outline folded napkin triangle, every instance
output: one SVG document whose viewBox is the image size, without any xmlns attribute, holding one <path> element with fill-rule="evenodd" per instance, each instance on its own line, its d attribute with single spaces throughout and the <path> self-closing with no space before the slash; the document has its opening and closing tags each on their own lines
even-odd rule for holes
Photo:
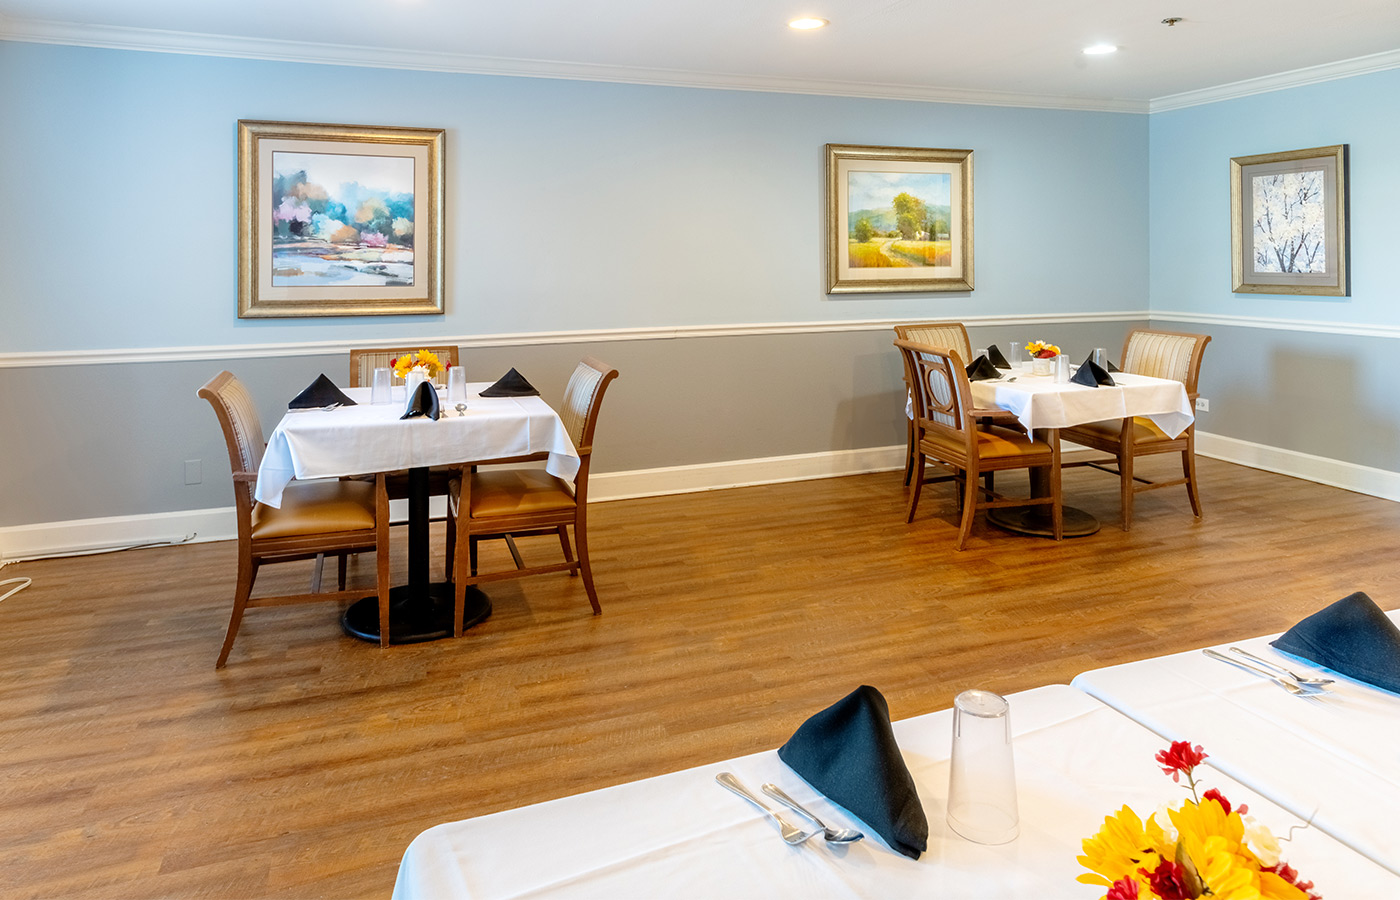
<svg viewBox="0 0 1400 900">
<path fill-rule="evenodd" d="M 808 719 L 778 751 L 779 757 L 811 786 L 861 820 L 901 854 L 916 859 L 927 849 L 928 823 L 913 780 L 895 740 L 885 699 L 876 688 L 863 685 L 836 703 Z"/>
<path fill-rule="evenodd" d="M 998 347 L 994 344 L 987 348 L 987 357 L 996 368 L 1001 369 L 1011 369 L 1012 367 Z"/>
<path fill-rule="evenodd" d="M 1122 371 L 1110 360 L 1105 360 L 1105 367 L 1108 372 L 1115 372 Z"/>
<path fill-rule="evenodd" d="M 405 419 L 424 417 L 434 420 L 438 420 L 440 416 L 440 405 L 434 385 L 429 381 L 420 382 L 407 400 L 405 411 L 400 418 Z"/>
<path fill-rule="evenodd" d="M 336 404 L 344 406 L 358 405 L 347 396 L 324 374 L 320 374 L 312 383 L 288 403 L 288 410 L 317 409 Z"/>
<path fill-rule="evenodd" d="M 1092 361 L 1092 358 L 1087 358 L 1071 378 L 1071 382 L 1089 387 L 1108 386 L 1114 386 L 1115 382 L 1105 369 Z"/>
<path fill-rule="evenodd" d="M 1364 592 L 1355 592 L 1302 620 L 1271 643 L 1276 648 L 1374 686 L 1400 694 L 1400 629 Z"/>
<path fill-rule="evenodd" d="M 530 384 L 515 368 L 511 368 L 508 372 L 492 385 L 478 393 L 482 397 L 500 397 L 537 396 L 540 392 Z"/>
<path fill-rule="evenodd" d="M 986 356 L 979 356 L 974 362 L 966 367 L 967 375 L 970 381 L 976 381 L 996 379 L 1002 377 L 1001 373 Z"/>
</svg>

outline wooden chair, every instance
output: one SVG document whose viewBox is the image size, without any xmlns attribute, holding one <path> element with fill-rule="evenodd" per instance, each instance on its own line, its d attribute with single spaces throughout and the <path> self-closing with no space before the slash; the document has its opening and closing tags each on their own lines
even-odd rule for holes
<svg viewBox="0 0 1400 900">
<path fill-rule="evenodd" d="M 449 486 L 447 537 L 449 555 L 455 557 L 455 634 L 462 634 L 466 587 L 477 583 L 558 571 L 580 572 L 595 615 L 602 612 L 594 586 L 588 552 L 586 520 L 588 479 L 593 439 L 603 395 L 618 372 L 615 368 L 587 356 L 577 366 L 565 389 L 560 415 L 580 457 L 580 468 L 572 485 L 539 469 L 515 467 L 483 468 L 474 472 L 465 467 Z M 477 572 L 477 543 L 483 539 L 558 534 L 565 562 L 526 567 L 517 556 L 515 570 L 481 575 Z M 567 526 L 573 526 L 578 559 L 570 550 Z"/>
<path fill-rule="evenodd" d="M 969 382 L 960 358 L 952 348 L 940 348 L 904 340 L 894 341 L 904 358 L 906 377 L 914 390 L 916 457 L 913 485 L 905 521 L 912 522 L 925 478 L 926 460 L 932 460 L 950 473 L 933 481 L 953 480 L 959 484 L 962 515 L 956 549 L 963 550 L 977 510 L 1013 506 L 1050 505 L 1053 538 L 1060 540 L 1063 534 L 1058 440 L 1042 441 L 1012 429 L 994 425 L 978 428 L 976 420 L 988 411 L 972 407 Z M 985 485 L 979 482 L 984 476 L 1001 470 L 1045 468 L 1050 489 L 1049 497 L 1010 498 L 993 491 L 990 479 Z"/>
<path fill-rule="evenodd" d="M 390 360 L 408 353 L 427 350 L 436 355 L 444 364 L 449 363 L 454 367 L 459 365 L 459 349 L 457 345 L 445 346 L 417 346 L 398 348 L 371 348 L 351 349 L 349 359 L 349 387 L 361 387 L 371 385 L 374 368 L 390 367 Z M 435 385 L 445 386 L 448 380 L 445 369 L 431 379 Z"/>
<path fill-rule="evenodd" d="M 388 502 L 383 473 L 370 482 L 354 481 L 290 482 L 284 491 L 280 508 L 273 508 L 254 500 L 257 472 L 266 445 L 253 399 L 244 386 L 229 372 L 224 370 L 199 389 L 198 395 L 209 401 L 222 427 L 230 459 L 236 504 L 239 555 L 235 600 L 227 635 L 215 667 L 224 668 L 246 608 L 318 601 L 351 601 L 378 595 L 382 647 L 389 644 L 389 603 Z M 314 558 L 327 553 L 340 555 L 338 591 L 319 593 L 319 564 L 309 593 L 255 598 L 250 595 L 260 567 L 264 564 Z M 376 549 L 377 578 L 373 589 L 345 590 L 345 553 Z"/>
<path fill-rule="evenodd" d="M 928 322 L 898 325 L 894 326 L 897 339 L 931 346 L 952 348 L 964 366 L 971 361 L 971 347 L 965 326 L 959 322 Z M 904 478 L 905 487 L 910 484 L 917 456 L 914 419 L 910 418 L 907 424 L 906 464 Z M 913 385 L 909 382 L 908 373 L 906 368 L 905 383 L 908 396 L 912 397 Z"/>
<path fill-rule="evenodd" d="M 1123 419 L 1094 422 L 1062 429 L 1062 438 L 1112 455 L 1112 460 L 1086 460 L 1069 464 L 1073 466 L 1085 465 L 1118 475 L 1120 479 L 1122 529 L 1128 532 L 1131 527 L 1134 497 L 1137 492 L 1185 484 L 1194 516 L 1202 518 L 1194 453 L 1194 423 L 1175 438 L 1169 438 L 1150 418 L 1130 417 Z M 1121 369 L 1126 372 L 1180 381 L 1185 385 L 1188 397 L 1193 404 L 1197 396 L 1199 370 L 1205 349 L 1212 337 L 1198 334 L 1135 329 L 1125 339 Z M 1181 453 L 1184 477 L 1155 482 L 1134 474 L 1134 462 L 1137 457 L 1165 453 Z"/>
</svg>

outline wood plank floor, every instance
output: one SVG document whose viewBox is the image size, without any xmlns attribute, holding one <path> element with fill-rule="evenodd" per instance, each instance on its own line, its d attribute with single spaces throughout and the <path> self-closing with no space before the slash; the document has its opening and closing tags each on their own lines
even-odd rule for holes
<svg viewBox="0 0 1400 900">
<path fill-rule="evenodd" d="M 1400 606 L 1400 571 L 1392 560 L 1400 523 L 1398 504 L 1209 460 L 1200 461 L 1207 519 L 1193 522 L 1182 488 L 1140 496 L 1132 533 L 1118 530 L 1116 480 L 1084 468 L 1065 473 L 1065 496 L 1106 521 L 1098 536 L 1059 543 L 1002 534 L 979 521 L 966 552 L 953 552 L 954 506 L 948 486 L 929 487 L 914 525 L 903 524 L 905 492 L 896 473 L 599 504 L 592 509 L 594 560 L 604 615 L 592 617 L 580 581 L 557 575 L 492 585 L 495 615 L 463 639 L 383 650 L 342 636 L 334 604 L 249 612 L 226 670 L 214 670 L 233 591 L 235 547 L 221 542 L 10 565 L 0 577 L 31 575 L 34 585 L 0 605 L 0 895 L 9 898 L 388 897 L 405 845 L 430 826 L 778 746 L 809 715 L 865 682 L 881 689 L 898 719 L 947 707 L 958 691 L 975 686 L 1008 693 L 1070 678 L 1084 669 L 1275 631 L 1354 590 L 1366 590 L 1384 609 Z M 267 588 L 304 581 L 306 563 L 267 572 Z M 547 538 L 523 542 L 526 557 L 558 551 Z M 364 555 L 351 577 L 373 581 L 373 556 Z M 498 548 L 484 558 L 495 566 L 509 558 Z"/>
</svg>

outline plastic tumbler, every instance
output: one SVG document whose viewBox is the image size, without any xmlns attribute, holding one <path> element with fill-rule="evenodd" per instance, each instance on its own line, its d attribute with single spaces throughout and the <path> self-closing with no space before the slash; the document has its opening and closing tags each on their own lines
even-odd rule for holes
<svg viewBox="0 0 1400 900">
<path fill-rule="evenodd" d="M 1092 355 L 1092 359 L 1095 364 L 1106 369 L 1107 361 L 1107 352 L 1106 348 L 1095 348 Z"/>
<path fill-rule="evenodd" d="M 371 404 L 386 404 L 391 402 L 392 392 L 392 369 L 386 368 L 375 368 L 372 375 Z"/>
<path fill-rule="evenodd" d="M 983 357 L 987 356 L 987 352 L 986 348 L 977 348 L 973 350 L 973 361 L 975 362 L 979 357 Z"/>
<path fill-rule="evenodd" d="M 452 405 L 466 400 L 466 373 L 464 368 L 459 365 L 448 368 L 447 391 L 447 402 Z"/>
<path fill-rule="evenodd" d="M 1021 352 L 1022 344 L 1019 342 L 1009 342 L 1008 362 L 1014 367 L 1019 367 L 1021 360 Z"/>
<path fill-rule="evenodd" d="M 969 690 L 958 695 L 954 703 L 953 728 L 947 822 L 951 829 L 966 839 L 982 844 L 1002 844 L 1015 839 L 1019 832 L 1019 819 L 1009 716 L 1009 704 L 1003 696 L 981 690 Z"/>
<path fill-rule="evenodd" d="M 1054 359 L 1055 373 L 1055 383 L 1065 383 L 1069 382 L 1071 375 L 1069 358 L 1067 354 L 1061 353 Z"/>
</svg>

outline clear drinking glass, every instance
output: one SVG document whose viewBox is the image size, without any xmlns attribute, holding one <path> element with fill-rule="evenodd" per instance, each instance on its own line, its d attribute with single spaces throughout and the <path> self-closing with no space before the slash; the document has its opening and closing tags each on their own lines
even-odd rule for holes
<svg viewBox="0 0 1400 900">
<path fill-rule="evenodd" d="M 1055 383 L 1065 383 L 1069 382 L 1071 375 L 1069 359 L 1068 355 L 1062 352 L 1054 360 Z"/>
<path fill-rule="evenodd" d="M 1001 844 L 1016 839 L 1020 830 L 1008 703 L 1002 696 L 984 690 L 968 690 L 958 695 L 954 702 L 953 729 L 947 821 L 951 829 L 968 840 L 985 844 Z"/>
<path fill-rule="evenodd" d="M 1019 367 L 1021 360 L 1021 352 L 1022 344 L 1019 342 L 1009 342 L 1008 362 L 1014 367 Z"/>
<path fill-rule="evenodd" d="M 987 352 L 986 348 L 978 348 L 973 350 L 973 361 L 976 361 L 979 357 L 983 357 L 987 356 Z"/>
<path fill-rule="evenodd" d="M 1092 359 L 1095 364 L 1106 369 L 1107 363 L 1107 349 L 1102 347 L 1093 349 Z"/>
<path fill-rule="evenodd" d="M 392 369 L 386 368 L 375 368 L 372 377 L 371 404 L 386 404 L 391 402 L 392 392 Z"/>
<path fill-rule="evenodd" d="M 465 369 L 459 365 L 448 368 L 447 389 L 447 403 L 455 404 L 466 400 L 466 390 Z"/>
</svg>

